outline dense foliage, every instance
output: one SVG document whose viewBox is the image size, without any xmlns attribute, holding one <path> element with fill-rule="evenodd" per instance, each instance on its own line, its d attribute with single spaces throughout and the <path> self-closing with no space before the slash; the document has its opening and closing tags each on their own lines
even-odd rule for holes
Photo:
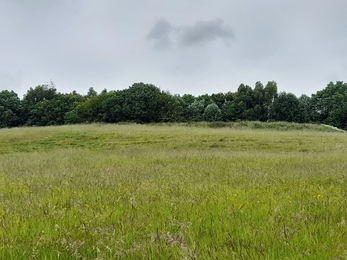
<svg viewBox="0 0 347 260">
<path fill-rule="evenodd" d="M 158 122 L 234 121 L 282 121 L 304 123 L 323 123 L 347 130 L 347 84 L 342 82 L 330 82 L 326 88 L 311 96 L 303 95 L 298 98 L 293 93 L 278 92 L 276 81 L 270 81 L 264 86 L 261 82 L 257 82 L 254 88 L 247 85 L 241 84 L 235 93 L 231 92 L 225 93 L 207 94 L 196 97 L 190 94 L 181 95 L 173 95 L 151 84 L 136 83 L 124 90 L 110 91 L 104 90 L 98 94 L 92 87 L 85 96 L 79 94 L 75 91 L 69 94 L 64 94 L 57 92 L 54 83 L 40 85 L 34 88 L 30 88 L 21 100 L 15 92 L 6 90 L 0 92 L 0 127 L 63 125 L 92 122 L 104 122 L 108 123 L 127 122 L 147 123 Z"/>
</svg>

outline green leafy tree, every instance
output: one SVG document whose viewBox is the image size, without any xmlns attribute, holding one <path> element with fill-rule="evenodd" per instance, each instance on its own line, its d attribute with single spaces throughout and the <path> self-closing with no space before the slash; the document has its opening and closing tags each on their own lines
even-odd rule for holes
<svg viewBox="0 0 347 260">
<path fill-rule="evenodd" d="M 272 121 L 273 119 L 273 115 L 272 113 L 273 109 L 273 105 L 275 100 L 278 96 L 278 92 L 277 83 L 274 81 L 269 81 L 266 85 L 264 89 L 265 107 L 266 111 L 267 109 L 266 115 L 267 121 Z"/>
<path fill-rule="evenodd" d="M 266 85 L 264 89 L 264 93 L 265 103 L 268 105 L 272 104 L 277 97 L 278 95 L 278 90 L 277 83 L 274 81 L 269 81 Z"/>
<path fill-rule="evenodd" d="M 45 100 L 32 105 L 28 115 L 27 125 L 47 126 L 48 125 L 63 125 L 65 122 L 65 114 L 71 111 L 80 103 L 84 100 L 82 96 L 77 94 L 64 94 L 58 93 L 53 99 L 49 100 Z"/>
<path fill-rule="evenodd" d="M 186 116 L 188 115 L 186 114 L 188 106 L 193 103 L 196 99 L 197 98 L 190 94 L 185 94 L 181 97 L 183 102 L 182 104 L 183 106 L 183 115 L 185 120 L 187 120 Z"/>
<path fill-rule="evenodd" d="M 184 103 L 185 107 L 187 107 L 197 99 L 192 95 L 190 94 L 184 94 L 182 97 L 182 99 Z"/>
<path fill-rule="evenodd" d="M 265 94 L 264 87 L 262 83 L 258 81 L 259 82 L 256 82 L 253 92 L 253 100 L 254 104 L 261 105 L 263 105 L 265 102 Z"/>
<path fill-rule="evenodd" d="M 254 105 L 253 98 L 253 92 L 252 88 L 247 85 L 241 84 L 238 88 L 237 92 L 235 93 L 235 97 L 232 103 L 231 108 L 232 112 L 232 116 L 231 116 L 233 121 L 238 120 L 252 120 L 253 118 L 253 109 Z"/>
<path fill-rule="evenodd" d="M 161 102 L 163 104 L 160 115 L 160 121 L 165 122 L 180 122 L 184 120 L 184 102 L 182 98 L 178 95 L 171 95 L 171 94 L 167 92 L 168 93 L 163 93 Z"/>
<path fill-rule="evenodd" d="M 194 122 L 202 121 L 203 119 L 203 115 L 205 107 L 205 101 L 203 100 L 197 101 L 199 100 L 196 100 L 188 106 L 185 112 L 185 117 L 187 121 L 196 121 Z"/>
<path fill-rule="evenodd" d="M 97 96 L 99 97 L 98 103 L 96 100 L 90 101 L 94 104 L 89 104 L 90 109 L 81 109 L 87 111 L 91 111 L 87 115 L 92 111 L 95 111 L 96 107 L 99 107 L 99 103 L 101 108 L 95 115 L 91 115 L 91 117 L 102 118 L 103 121 L 108 122 L 117 122 L 126 121 L 142 123 L 158 122 L 163 121 L 172 120 L 168 118 L 171 112 L 173 117 L 176 112 L 175 107 L 178 104 L 172 99 L 170 94 L 162 91 L 157 87 L 151 84 L 145 84 L 141 82 L 139 83 L 135 83 L 127 89 L 119 91 L 106 93 L 100 100 L 101 95 Z"/>
<path fill-rule="evenodd" d="M 87 94 L 87 97 L 90 97 L 97 96 L 97 92 L 95 91 L 93 87 L 90 87 Z"/>
<path fill-rule="evenodd" d="M 213 94 L 211 95 L 211 99 L 213 102 L 213 103 L 217 104 L 217 105 L 220 109 L 226 100 L 226 95 L 223 93 L 216 93 L 218 94 Z"/>
<path fill-rule="evenodd" d="M 123 112 L 126 118 L 130 121 L 138 122 L 140 123 L 159 122 L 161 118 L 161 112 L 165 104 L 165 98 L 162 98 L 165 94 L 157 87 L 151 84 L 145 84 L 141 82 L 140 83 L 136 83 L 127 89 L 123 91 Z"/>
<path fill-rule="evenodd" d="M 140 114 L 136 105 L 142 105 L 144 109 L 149 109 L 151 105 L 146 103 L 138 104 L 134 104 L 133 99 L 141 99 L 141 96 L 134 96 L 134 92 L 129 91 L 129 89 L 119 91 L 115 91 L 108 93 L 108 97 L 103 101 L 103 109 L 105 114 L 104 119 L 105 122 L 114 123 L 127 121 L 144 122 L 143 113 Z M 157 88 L 151 85 L 148 86 L 153 90 L 152 97 L 147 99 L 148 102 L 152 102 L 153 108 L 152 115 L 155 115 L 151 118 L 146 118 L 147 122 L 173 122 L 182 121 L 183 105 L 183 100 L 178 96 L 173 96 L 167 92 L 161 91 Z M 151 94 L 144 91 L 141 93 L 146 95 Z M 138 113 L 136 114 L 130 115 L 133 113 Z M 147 85 L 141 86 L 146 87 Z"/>
<path fill-rule="evenodd" d="M 221 110 L 222 114 L 222 120 L 225 121 L 232 121 L 236 120 L 235 117 L 235 113 L 234 109 L 235 109 L 234 101 L 236 94 L 232 92 L 226 92 L 228 93 L 224 94 L 225 99 L 224 103 L 220 106 L 219 106 Z"/>
<path fill-rule="evenodd" d="M 232 121 L 245 120 L 244 115 L 245 115 L 246 107 L 245 103 L 243 101 L 239 101 L 236 99 L 232 101 L 227 101 L 222 105 L 221 109 L 222 115 L 222 119 L 225 121 Z"/>
<path fill-rule="evenodd" d="M 312 112 L 311 98 L 308 96 L 304 94 L 298 98 L 299 103 L 298 106 L 297 122 L 302 123 L 306 123 L 311 122 L 313 117 L 312 114 L 313 110 Z"/>
<path fill-rule="evenodd" d="M 299 108 L 299 101 L 297 97 L 293 94 L 291 93 L 281 92 L 278 96 L 274 101 L 272 111 L 273 118 L 276 122 L 277 121 L 298 122 L 298 117 L 297 119 Z"/>
<path fill-rule="evenodd" d="M 6 90 L 0 92 L 0 128 L 7 127 L 12 127 L 19 126 L 22 122 L 21 118 L 22 108 L 22 103 L 15 92 Z"/>
<path fill-rule="evenodd" d="M 124 106 L 124 96 L 123 98 L 124 92 L 122 91 L 109 91 L 102 104 L 103 117 L 103 121 L 107 123 L 112 123 L 123 122 L 128 121 L 128 120 L 125 115 L 123 110 Z"/>
<path fill-rule="evenodd" d="M 264 121 L 265 121 L 268 119 L 267 114 L 268 107 L 267 106 L 265 96 L 265 92 L 263 84 L 260 82 L 256 82 L 255 87 L 253 93 L 253 101 L 254 105 L 253 112 L 253 120 Z"/>
<path fill-rule="evenodd" d="M 213 103 L 208 105 L 207 105 L 204 111 L 203 117 L 205 121 L 211 122 L 216 121 L 221 121 L 222 119 L 222 113 L 217 104 Z"/>
<path fill-rule="evenodd" d="M 330 82 L 325 89 L 317 92 L 316 94 L 312 95 L 311 101 L 313 117 L 316 122 L 327 124 L 343 129 L 347 129 L 347 84 L 341 81 L 337 81 L 336 83 Z"/>
<path fill-rule="evenodd" d="M 222 116 L 222 120 L 225 121 L 232 121 L 233 119 L 233 111 L 232 106 L 233 102 L 232 101 L 228 101 L 226 100 L 221 107 Z"/>
<path fill-rule="evenodd" d="M 230 91 L 224 94 L 226 102 L 227 101 L 233 101 L 235 98 L 235 93 L 234 93 Z"/>
<path fill-rule="evenodd" d="M 23 100 L 29 105 L 29 106 L 37 103 L 40 102 L 53 99 L 57 94 L 57 91 L 54 83 L 50 81 L 50 84 L 39 85 L 34 88 L 30 88 L 24 96 Z"/>
<path fill-rule="evenodd" d="M 83 98 L 83 101 L 78 103 L 73 109 L 65 113 L 64 118 L 66 124 L 88 123 L 95 122 L 103 122 L 105 119 L 105 115 L 104 102 L 108 97 L 108 93 L 103 92 L 98 95 L 87 96 Z"/>
<path fill-rule="evenodd" d="M 51 80 L 50 84 L 39 85 L 34 88 L 30 88 L 24 96 L 23 101 L 23 112 L 22 117 L 25 122 L 29 121 L 30 114 L 34 114 L 30 111 L 39 103 L 40 103 L 51 100 L 56 97 L 57 93 L 57 91 L 54 83 Z M 33 123 L 29 122 L 25 124 L 27 124 L 31 125 Z"/>
<path fill-rule="evenodd" d="M 242 101 L 245 105 L 246 106 L 246 110 L 254 107 L 253 95 L 253 91 L 251 87 L 247 85 L 241 84 L 238 89 L 236 96 L 236 102 L 238 102 Z"/>
</svg>

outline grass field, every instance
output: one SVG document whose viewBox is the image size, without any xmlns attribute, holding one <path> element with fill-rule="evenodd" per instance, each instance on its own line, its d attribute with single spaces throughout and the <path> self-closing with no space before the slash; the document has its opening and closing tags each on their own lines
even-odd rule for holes
<svg viewBox="0 0 347 260">
<path fill-rule="evenodd" d="M 279 124 L 241 123 L 236 125 L 201 124 L 197 125 L 87 125 L 35 128 L 0 129 L 0 259 L 347 259 L 347 134 L 321 126 Z"/>
</svg>

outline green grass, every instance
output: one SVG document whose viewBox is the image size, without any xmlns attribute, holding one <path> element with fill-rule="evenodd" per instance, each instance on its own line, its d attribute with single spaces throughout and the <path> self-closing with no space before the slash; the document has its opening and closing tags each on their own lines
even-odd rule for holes
<svg viewBox="0 0 347 260">
<path fill-rule="evenodd" d="M 347 135 L 322 126 L 315 126 L 280 123 L 280 127 L 274 123 L 240 122 L 233 125 L 194 124 L 130 125 L 90 125 L 32 128 L 0 129 L 0 259 L 347 259 Z"/>
</svg>

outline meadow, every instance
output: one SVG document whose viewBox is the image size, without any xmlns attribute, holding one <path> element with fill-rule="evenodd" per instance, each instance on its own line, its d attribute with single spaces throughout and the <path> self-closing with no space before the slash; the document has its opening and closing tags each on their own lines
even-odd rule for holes
<svg viewBox="0 0 347 260">
<path fill-rule="evenodd" d="M 0 129 L 0 259 L 347 259 L 347 134 L 324 126 L 303 125 L 283 123 L 253 123 L 242 122 L 233 124 L 218 123 L 202 124 L 161 124 L 147 125 L 125 124 L 106 125 L 100 124 Z"/>
</svg>

